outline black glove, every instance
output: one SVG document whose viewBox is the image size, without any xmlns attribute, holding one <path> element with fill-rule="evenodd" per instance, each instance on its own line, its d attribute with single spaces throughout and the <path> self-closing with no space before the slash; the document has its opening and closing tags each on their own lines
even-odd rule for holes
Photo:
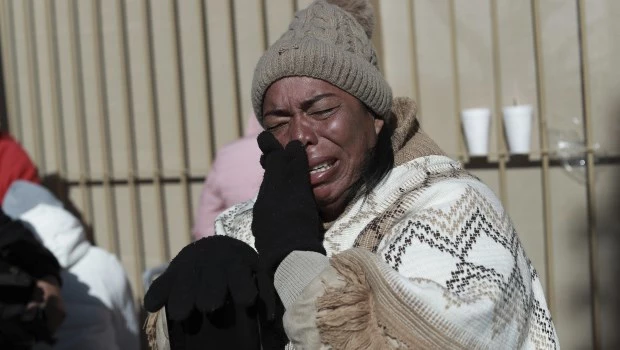
<svg viewBox="0 0 620 350">
<path fill-rule="evenodd" d="M 51 345 L 55 342 L 48 327 L 45 309 L 38 308 L 28 308 L 27 304 L 32 301 L 41 301 L 43 297 L 43 291 L 36 287 L 36 280 L 23 270 L 0 259 L 0 349 L 6 349 L 30 348 L 34 343 L 43 341 Z"/>
<path fill-rule="evenodd" d="M 40 279 L 49 275 L 53 276 L 61 283 L 60 266 L 54 255 L 41 244 L 35 237 L 33 233 L 22 221 L 16 220 L 12 220 L 0 210 L 0 258 L 7 263 L 11 264 L 18 267 L 36 279 Z"/>
<path fill-rule="evenodd" d="M 144 303 L 146 311 L 155 312 L 165 305 L 171 334 L 171 344 L 177 344 L 176 348 L 227 348 L 254 349 L 260 348 L 256 306 L 257 290 L 256 286 L 257 254 L 250 246 L 236 239 L 224 236 L 214 236 L 201 239 L 186 246 L 172 261 L 164 273 L 155 280 L 145 295 Z"/>
<path fill-rule="evenodd" d="M 42 301 L 43 293 L 36 285 L 36 280 L 46 276 L 54 276 L 60 281 L 59 271 L 60 267 L 54 256 L 36 239 L 31 231 L 20 221 L 13 221 L 0 210 L 0 348 L 16 349 L 21 348 L 28 348 L 37 341 L 43 341 L 53 345 L 53 337 L 47 325 L 45 309 L 34 308 L 28 309 L 27 304 L 33 300 Z"/>
<path fill-rule="evenodd" d="M 261 301 L 259 311 L 258 313 L 260 322 L 261 342 L 263 349 L 275 350 L 276 349 L 285 349 L 285 347 L 289 342 L 283 326 L 283 320 L 282 320 L 285 309 L 273 286 L 273 281 L 271 278 L 270 294 L 263 292 L 261 294 Z M 272 300 L 273 306 L 273 311 L 267 312 L 265 301 Z"/>
<path fill-rule="evenodd" d="M 284 149 L 270 132 L 264 131 L 258 137 L 258 144 L 263 153 L 261 164 L 265 170 L 264 178 L 259 191 L 253 210 L 252 232 L 255 238 L 255 246 L 259 254 L 260 264 L 270 269 L 274 272 L 283 259 L 294 250 L 318 252 L 322 254 L 326 254 L 322 241 L 321 223 L 310 183 L 308 161 L 303 145 L 298 141 L 291 141 Z"/>
<path fill-rule="evenodd" d="M 171 350 L 181 349 L 186 350 L 194 349 L 198 350 L 207 349 L 262 349 L 259 340 L 259 336 L 256 306 L 247 308 L 239 307 L 231 302 L 227 302 L 219 309 L 213 312 L 201 312 L 194 308 L 187 319 L 180 321 L 168 319 L 168 332 Z"/>
<path fill-rule="evenodd" d="M 252 232 L 255 238 L 255 246 L 259 255 L 259 271 L 260 269 L 259 287 L 264 308 L 261 312 L 262 319 L 261 326 L 264 332 L 278 343 L 287 337 L 283 334 L 282 317 L 284 310 L 276 292 L 268 294 L 269 288 L 273 289 L 273 276 L 278 266 L 285 257 L 294 250 L 313 251 L 326 254 L 322 244 L 322 233 L 319 216 L 310 184 L 307 156 L 300 141 L 292 141 L 284 149 L 271 133 L 267 131 L 258 135 L 258 144 L 263 153 L 260 161 L 265 173 L 253 210 Z"/>
</svg>

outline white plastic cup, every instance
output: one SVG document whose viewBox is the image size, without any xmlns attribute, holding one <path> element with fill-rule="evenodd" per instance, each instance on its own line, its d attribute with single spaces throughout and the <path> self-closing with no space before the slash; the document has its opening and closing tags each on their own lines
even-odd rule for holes
<svg viewBox="0 0 620 350">
<path fill-rule="evenodd" d="M 531 136 L 531 128 L 533 116 L 532 112 L 533 110 L 531 105 L 519 105 L 515 106 L 503 107 L 503 114 L 504 126 L 506 133 L 510 154 L 528 154 L 530 150 Z"/>
<path fill-rule="evenodd" d="M 467 146 L 470 156 L 484 156 L 488 154 L 489 132 L 491 114 L 489 108 L 473 108 L 469 109 L 466 109 L 461 112 L 461 117 Z"/>
</svg>

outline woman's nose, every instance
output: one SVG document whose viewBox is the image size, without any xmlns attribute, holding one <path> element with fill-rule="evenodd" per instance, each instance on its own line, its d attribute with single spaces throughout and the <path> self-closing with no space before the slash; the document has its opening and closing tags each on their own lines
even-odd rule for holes
<svg viewBox="0 0 620 350">
<path fill-rule="evenodd" d="M 295 140 L 299 140 L 304 146 L 313 145 L 318 142 L 318 138 L 314 126 L 309 118 L 302 115 L 298 115 L 293 117 L 290 123 L 289 132 L 289 142 Z"/>
</svg>

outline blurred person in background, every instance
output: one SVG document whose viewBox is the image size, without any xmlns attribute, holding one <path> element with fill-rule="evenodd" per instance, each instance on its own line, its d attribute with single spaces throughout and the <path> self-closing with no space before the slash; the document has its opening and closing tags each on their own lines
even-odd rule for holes
<svg viewBox="0 0 620 350">
<path fill-rule="evenodd" d="M 41 244 L 23 222 L 13 220 L 0 209 L 0 349 L 26 350 L 44 342 L 48 344 L 54 344 L 54 334 L 65 318 L 65 308 L 60 290 L 61 286 L 60 267 L 58 262 L 50 251 Z"/>
<path fill-rule="evenodd" d="M 371 39 L 375 16 L 368 0 L 317 0 L 296 14 L 288 29 L 260 59 L 255 70 L 251 93 L 254 111 L 266 131 L 257 136 L 265 174 L 256 199 L 229 208 L 215 220 L 216 236 L 203 238 L 184 247 L 161 276 L 153 282 L 144 299 L 146 310 L 153 313 L 148 329 L 153 344 L 175 348 L 279 349 L 293 346 L 300 349 L 471 349 L 560 348 L 538 275 L 524 251 L 510 219 L 496 195 L 476 177 L 467 172 L 459 162 L 451 159 L 420 129 L 415 102 L 405 97 L 392 98 L 391 88 L 381 74 Z"/>
<path fill-rule="evenodd" d="M 33 163 L 27 154 L 23 149 L 19 143 L 6 132 L 0 131 L 0 203 L 6 192 L 13 181 L 20 179 L 29 181 L 35 183 L 40 183 L 36 166 Z"/>
<path fill-rule="evenodd" d="M 21 220 L 31 227 L 36 236 L 54 255 L 62 268 L 60 274 L 63 282 L 61 293 L 66 307 L 67 317 L 56 333 L 57 341 L 53 349 L 139 349 L 139 341 L 137 315 L 130 286 L 124 268 L 114 255 L 98 247 L 94 246 L 86 239 L 83 226 L 77 218 L 64 208 L 61 202 L 50 192 L 42 186 L 24 181 L 15 181 L 9 188 L 2 204 L 3 210 L 11 217 Z M 36 346 L 36 350 L 48 348 L 44 343 Z"/>
<path fill-rule="evenodd" d="M 212 164 L 204 183 L 196 213 L 196 220 L 193 230 L 193 235 L 195 239 L 212 236 L 215 230 L 214 226 L 216 217 L 226 209 L 236 204 L 247 201 L 256 195 L 262 180 L 263 170 L 258 162 L 261 152 L 256 143 L 256 137 L 263 130 L 252 112 L 245 128 L 244 137 L 226 145 L 219 149 Z"/>
<path fill-rule="evenodd" d="M 1 211 L 0 216 L 0 285 L 0 349 L 31 349 L 35 344 L 43 342 L 51 345 L 54 341 L 53 334 L 65 318 L 65 310 L 60 290 L 61 286 L 60 267 L 56 259 L 36 238 L 30 230 L 20 222 L 12 220 Z M 0 204 L 10 185 L 17 180 L 24 180 L 36 183 L 40 182 L 37 169 L 27 154 L 18 142 L 5 131 L 0 130 Z"/>
</svg>

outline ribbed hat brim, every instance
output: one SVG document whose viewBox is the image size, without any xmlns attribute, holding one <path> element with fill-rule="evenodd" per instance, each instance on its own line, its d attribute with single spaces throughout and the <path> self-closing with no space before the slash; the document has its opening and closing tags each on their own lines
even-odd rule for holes
<svg viewBox="0 0 620 350">
<path fill-rule="evenodd" d="M 354 54 L 339 49 L 335 46 L 313 38 L 305 38 L 296 42 L 285 41 L 276 43 L 260 59 L 255 72 L 252 89 L 252 103 L 257 118 L 262 121 L 262 103 L 266 91 L 273 83 L 285 77 L 294 76 L 305 76 L 323 80 L 349 93 L 361 101 L 380 117 L 387 116 L 391 108 L 392 98 L 391 89 L 378 69 L 369 62 Z"/>
</svg>

